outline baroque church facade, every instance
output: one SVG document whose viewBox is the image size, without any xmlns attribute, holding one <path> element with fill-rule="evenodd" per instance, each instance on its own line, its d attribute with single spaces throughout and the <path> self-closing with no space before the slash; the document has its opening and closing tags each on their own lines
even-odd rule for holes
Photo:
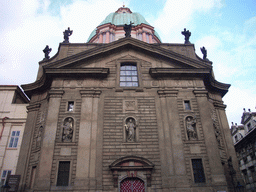
<svg viewBox="0 0 256 192">
<path fill-rule="evenodd" d="M 218 82 L 214 77 L 212 69 L 212 62 L 207 59 L 201 59 L 195 53 L 194 45 L 189 43 L 188 35 L 185 44 L 174 44 L 162 43 L 159 36 L 151 25 L 138 13 L 133 13 L 128 7 L 121 7 L 116 12 L 109 14 L 106 18 L 91 34 L 87 43 L 69 43 L 68 36 L 73 33 L 69 29 L 64 32 L 65 41 L 60 44 L 58 51 L 52 58 L 48 57 L 49 48 L 45 49 L 45 59 L 39 63 L 38 79 L 33 83 L 21 86 L 31 99 L 28 108 L 28 114 L 16 174 L 21 175 L 20 184 L 20 191 L 97 191 L 101 192 L 128 191 L 147 192 L 156 191 L 161 192 L 178 191 L 182 192 L 213 191 L 233 191 L 237 181 L 242 182 L 233 145 L 222 99 L 227 92 L 230 85 Z M 229 174 L 236 169 L 236 175 Z"/>
</svg>

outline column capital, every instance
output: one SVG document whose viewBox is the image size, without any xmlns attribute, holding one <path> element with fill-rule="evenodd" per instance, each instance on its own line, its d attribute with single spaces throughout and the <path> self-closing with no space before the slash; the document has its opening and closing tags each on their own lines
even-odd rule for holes
<svg viewBox="0 0 256 192">
<path fill-rule="evenodd" d="M 223 102 L 219 101 L 214 101 L 213 104 L 216 109 L 220 109 L 225 110 L 226 106 L 227 107 L 224 103 L 223 105 Z"/>
<path fill-rule="evenodd" d="M 50 90 L 48 94 L 48 97 L 53 98 L 61 98 L 62 96 L 65 92 L 64 90 Z"/>
<path fill-rule="evenodd" d="M 160 98 L 163 97 L 177 97 L 178 93 L 178 90 L 158 90 L 157 92 Z"/>
<path fill-rule="evenodd" d="M 100 90 L 80 90 L 81 97 L 94 97 L 99 98 L 101 93 L 103 92 Z"/>
<path fill-rule="evenodd" d="M 195 90 L 193 91 L 196 97 L 207 97 L 208 93 L 208 91 L 206 90 Z"/>
<path fill-rule="evenodd" d="M 28 107 L 27 105 L 27 108 L 28 112 L 34 111 L 38 111 L 41 105 L 42 104 L 37 102 L 35 103 L 30 103 Z"/>
</svg>

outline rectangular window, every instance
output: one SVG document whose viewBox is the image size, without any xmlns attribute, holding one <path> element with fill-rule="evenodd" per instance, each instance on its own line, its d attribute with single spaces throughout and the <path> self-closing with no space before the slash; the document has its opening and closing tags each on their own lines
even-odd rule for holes
<svg viewBox="0 0 256 192">
<path fill-rule="evenodd" d="M 72 101 L 68 102 L 68 107 L 67 111 L 72 112 L 74 109 L 74 103 L 75 102 Z"/>
<path fill-rule="evenodd" d="M 11 170 L 3 170 L 1 177 L 1 185 L 4 185 L 8 176 L 11 175 Z"/>
<path fill-rule="evenodd" d="M 192 165 L 194 177 L 194 182 L 197 183 L 205 183 L 205 176 L 203 167 L 202 163 L 202 159 L 192 159 Z"/>
<path fill-rule="evenodd" d="M 106 33 L 103 33 L 103 43 L 106 43 Z"/>
<path fill-rule="evenodd" d="M 235 142 L 239 141 L 238 140 L 238 136 L 236 134 L 235 136 Z"/>
<path fill-rule="evenodd" d="M 253 166 L 249 167 L 249 168 L 253 182 L 255 182 L 256 180 L 256 174 L 254 166 Z"/>
<path fill-rule="evenodd" d="M 246 170 L 242 170 L 242 171 L 245 181 L 246 184 L 250 182 L 249 181 L 247 170 L 245 169 Z"/>
<path fill-rule="evenodd" d="M 8 147 L 11 148 L 17 148 L 18 144 L 19 137 L 20 135 L 20 131 L 12 131 L 10 141 Z"/>
<path fill-rule="evenodd" d="M 252 128 L 251 123 L 249 123 L 247 124 L 248 130 L 249 132 Z"/>
<path fill-rule="evenodd" d="M 138 87 L 138 75 L 137 68 L 136 64 L 132 64 L 126 63 L 127 64 L 122 64 L 120 70 L 120 86 L 123 87 Z"/>
<path fill-rule="evenodd" d="M 185 100 L 184 102 L 185 110 L 191 110 L 190 101 L 189 100 Z"/>
<path fill-rule="evenodd" d="M 57 186 L 68 186 L 69 182 L 69 178 L 70 166 L 70 161 L 60 161 L 59 164 L 58 174 L 57 181 Z"/>
<path fill-rule="evenodd" d="M 146 37 L 146 42 L 149 43 L 149 40 L 150 36 L 147 32 Z"/>
</svg>

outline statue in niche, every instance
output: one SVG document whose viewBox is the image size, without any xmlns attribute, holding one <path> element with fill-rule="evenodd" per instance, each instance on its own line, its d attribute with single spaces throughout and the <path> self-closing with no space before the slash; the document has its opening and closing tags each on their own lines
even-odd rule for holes
<svg viewBox="0 0 256 192">
<path fill-rule="evenodd" d="M 198 138 L 197 139 L 196 126 L 196 118 L 194 118 L 190 116 L 186 118 L 186 124 L 188 139 L 191 140 L 197 140 Z"/>
<path fill-rule="evenodd" d="M 135 142 L 135 132 L 136 128 L 135 121 L 133 118 L 128 118 L 126 121 L 125 127 L 126 135 L 126 141 L 129 142 Z"/>
<path fill-rule="evenodd" d="M 43 130 L 43 126 L 40 126 L 40 127 L 36 136 L 36 147 L 40 147 L 41 145 L 42 134 Z"/>
<path fill-rule="evenodd" d="M 72 142 L 73 134 L 73 122 L 74 122 L 72 118 L 68 117 L 70 118 L 65 119 L 63 126 L 63 130 L 62 139 L 63 142 Z"/>
</svg>

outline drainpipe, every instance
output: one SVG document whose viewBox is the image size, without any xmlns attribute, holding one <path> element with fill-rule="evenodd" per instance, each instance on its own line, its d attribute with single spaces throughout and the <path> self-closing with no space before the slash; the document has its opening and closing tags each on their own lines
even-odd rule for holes
<svg viewBox="0 0 256 192">
<path fill-rule="evenodd" d="M 4 121 L 7 119 L 9 119 L 9 117 L 4 117 L 2 120 L 2 127 L 3 127 L 0 134 L 0 140 L 1 140 L 4 129 L 5 123 Z"/>
</svg>

